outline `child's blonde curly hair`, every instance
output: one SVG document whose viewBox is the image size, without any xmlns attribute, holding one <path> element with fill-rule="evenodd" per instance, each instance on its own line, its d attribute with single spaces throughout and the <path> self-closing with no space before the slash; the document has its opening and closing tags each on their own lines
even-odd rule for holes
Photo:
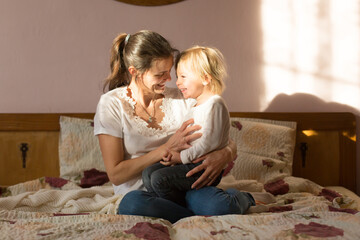
<svg viewBox="0 0 360 240">
<path fill-rule="evenodd" d="M 227 72 L 226 65 L 223 55 L 217 48 L 209 47 L 198 46 L 194 46 L 180 53 L 177 57 L 175 63 L 175 70 L 178 70 L 179 65 L 190 61 L 190 65 L 195 72 L 199 73 L 200 77 L 204 78 L 209 75 L 211 80 L 209 84 L 211 92 L 215 94 L 221 95 L 225 88 L 225 84 L 224 81 L 227 76 Z"/>
</svg>

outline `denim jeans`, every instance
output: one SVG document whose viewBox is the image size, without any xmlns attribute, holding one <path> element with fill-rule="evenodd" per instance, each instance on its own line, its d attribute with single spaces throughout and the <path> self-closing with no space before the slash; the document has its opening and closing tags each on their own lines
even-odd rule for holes
<svg viewBox="0 0 360 240">
<path fill-rule="evenodd" d="M 201 163 L 196 163 L 182 164 L 171 166 L 165 166 L 160 163 L 153 164 L 145 169 L 142 173 L 142 179 L 145 187 L 150 193 L 154 193 L 158 196 L 175 202 L 182 206 L 186 206 L 185 196 L 187 191 L 191 189 L 192 184 L 199 178 L 204 171 L 197 172 L 197 173 L 189 177 L 186 177 L 187 172 L 200 165 Z M 216 186 L 220 183 L 222 174 L 222 172 L 215 180 L 212 186 Z"/>
<path fill-rule="evenodd" d="M 186 192 L 185 201 L 186 199 L 186 207 L 182 206 L 171 201 L 157 196 L 153 193 L 139 190 L 132 191 L 126 194 L 120 203 L 118 211 L 118 214 L 127 215 L 134 215 L 154 217 L 166 219 L 173 223 L 184 217 L 189 217 L 195 215 L 205 215 L 207 216 L 233 214 L 244 214 L 250 206 L 254 206 L 255 202 L 251 194 L 245 192 L 241 192 L 235 189 L 229 189 L 225 191 L 216 187 L 208 186 L 210 187 L 204 187 L 198 190 L 191 190 Z"/>
</svg>

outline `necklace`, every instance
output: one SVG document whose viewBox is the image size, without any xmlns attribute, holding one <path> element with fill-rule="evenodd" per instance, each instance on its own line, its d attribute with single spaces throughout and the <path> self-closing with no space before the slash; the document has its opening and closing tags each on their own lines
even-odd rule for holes
<svg viewBox="0 0 360 240">
<path fill-rule="evenodd" d="M 142 104 L 139 102 L 139 104 L 142 108 L 144 111 L 148 116 L 149 117 L 147 121 L 148 123 L 152 123 L 154 118 L 155 118 L 155 112 L 156 98 L 155 101 L 153 97 L 153 115 L 151 116 Z"/>
<path fill-rule="evenodd" d="M 128 87 L 128 93 L 132 99 L 137 103 L 135 104 L 139 103 L 140 106 L 143 110 L 148 116 L 148 120 L 145 122 L 150 123 L 152 123 L 155 118 L 155 108 L 157 99 L 155 99 L 155 93 L 152 99 L 153 103 L 153 115 L 149 114 L 145 107 L 142 105 L 140 101 L 138 102 L 134 99 L 132 95 L 132 91 L 130 87 Z"/>
</svg>

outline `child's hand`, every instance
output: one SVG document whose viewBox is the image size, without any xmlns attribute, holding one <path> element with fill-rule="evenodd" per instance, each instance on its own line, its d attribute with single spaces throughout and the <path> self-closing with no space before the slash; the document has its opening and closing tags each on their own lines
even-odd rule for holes
<svg viewBox="0 0 360 240">
<path fill-rule="evenodd" d="M 172 154 L 169 152 L 167 152 L 167 154 L 163 156 L 162 161 L 160 161 L 160 163 L 166 166 L 174 165 L 171 163 Z"/>
<path fill-rule="evenodd" d="M 164 156 L 162 161 L 160 161 L 160 163 L 166 166 L 174 165 L 179 164 L 183 163 L 182 162 L 180 157 L 180 153 L 178 152 L 173 151 L 169 152 Z"/>
</svg>

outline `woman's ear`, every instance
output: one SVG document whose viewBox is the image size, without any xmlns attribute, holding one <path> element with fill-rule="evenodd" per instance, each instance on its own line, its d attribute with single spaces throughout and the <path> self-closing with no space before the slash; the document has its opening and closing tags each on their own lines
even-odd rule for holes
<svg viewBox="0 0 360 240">
<path fill-rule="evenodd" d="M 129 72 L 132 76 L 136 76 L 137 75 L 137 71 L 135 67 L 133 66 L 129 66 L 128 70 Z"/>
</svg>

